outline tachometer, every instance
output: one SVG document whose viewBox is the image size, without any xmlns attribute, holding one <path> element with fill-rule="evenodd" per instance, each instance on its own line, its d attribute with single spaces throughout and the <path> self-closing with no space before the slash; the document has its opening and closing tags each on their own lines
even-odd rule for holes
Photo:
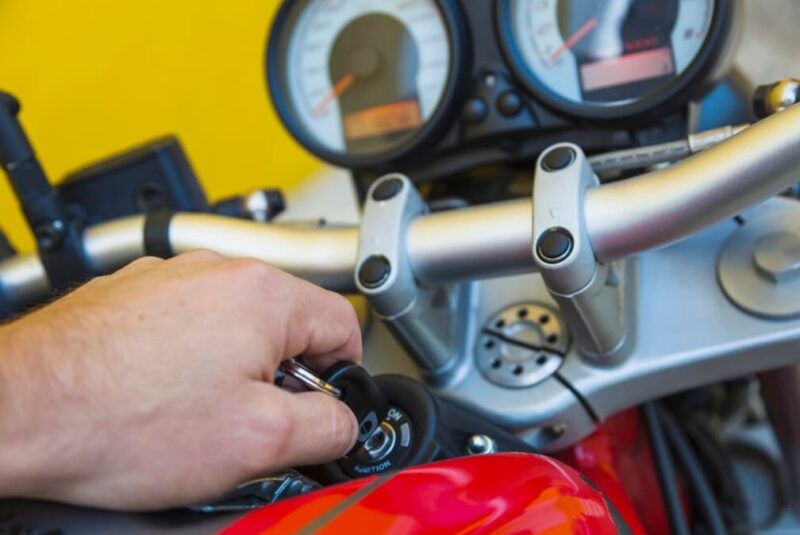
<svg viewBox="0 0 800 535">
<path fill-rule="evenodd" d="M 445 1 L 423 0 L 301 0 L 285 2 L 277 17 L 271 34 L 267 59 L 270 91 L 279 113 L 288 128 L 307 149 L 327 160 L 350 168 L 390 161 L 409 152 L 435 135 L 442 116 L 446 114 L 457 90 L 463 46 L 457 32 L 455 8 Z"/>
<path fill-rule="evenodd" d="M 502 0 L 499 19 L 507 55 L 518 75 L 535 94 L 555 107 L 577 115 L 593 118 L 610 118 L 626 116 L 653 109 L 687 88 L 709 65 L 720 47 L 726 24 L 727 0 Z"/>
</svg>

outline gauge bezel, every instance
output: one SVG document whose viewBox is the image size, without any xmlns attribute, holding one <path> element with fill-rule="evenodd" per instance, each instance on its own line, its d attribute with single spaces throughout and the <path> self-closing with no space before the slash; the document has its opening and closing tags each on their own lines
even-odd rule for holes
<svg viewBox="0 0 800 535">
<path fill-rule="evenodd" d="M 683 73 L 654 93 L 626 104 L 596 104 L 576 103 L 560 96 L 545 85 L 527 65 L 517 46 L 510 20 L 511 0 L 496 0 L 495 9 L 495 23 L 500 45 L 506 60 L 517 79 L 530 93 L 533 97 L 555 110 L 579 119 L 601 120 L 614 120 L 631 118 L 664 116 L 693 97 L 697 89 L 696 83 L 713 74 L 713 66 L 717 63 L 726 47 L 731 32 L 734 0 L 715 0 L 715 9 L 706 39 L 695 57 Z"/>
<path fill-rule="evenodd" d="M 288 0 L 282 4 L 274 19 L 267 42 L 265 65 L 268 89 L 274 106 L 285 127 L 305 149 L 323 160 L 335 165 L 355 170 L 380 167 L 411 155 L 441 138 L 447 130 L 450 121 L 458 112 L 458 103 L 462 98 L 466 86 L 465 79 L 468 74 L 469 43 L 465 30 L 465 19 L 457 0 L 431 0 L 439 9 L 444 23 L 450 49 L 449 73 L 442 96 L 435 110 L 411 138 L 396 147 L 380 153 L 364 155 L 355 155 L 329 149 L 317 141 L 312 132 L 308 131 L 297 117 L 288 90 L 288 79 L 281 74 L 288 72 L 288 47 L 294 25 L 301 12 L 311 0 Z"/>
</svg>

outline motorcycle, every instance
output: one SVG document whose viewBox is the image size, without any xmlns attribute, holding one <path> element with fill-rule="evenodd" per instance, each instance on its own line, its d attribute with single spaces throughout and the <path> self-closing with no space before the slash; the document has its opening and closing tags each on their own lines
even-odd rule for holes
<svg viewBox="0 0 800 535">
<path fill-rule="evenodd" d="M 2 503 L 9 526 L 103 532 L 220 531 L 227 533 L 377 531 L 396 532 L 750 533 L 778 524 L 790 530 L 800 484 L 798 425 L 790 409 L 797 399 L 800 322 L 800 209 L 797 186 L 800 169 L 800 82 L 791 79 L 753 89 L 724 75 L 737 32 L 738 2 L 727 0 L 496 0 L 287 1 L 281 6 L 268 40 L 266 67 L 270 95 L 287 129 L 310 153 L 349 172 L 313 202 L 297 202 L 270 188 L 209 204 L 177 140 L 164 139 L 89 167 L 51 187 L 18 120 L 19 104 L 11 95 L 0 95 L 0 157 L 36 238 L 38 253 L 18 254 L 4 242 L 0 264 L 0 311 L 11 317 L 88 277 L 112 271 L 143 255 L 167 257 L 203 247 L 230 257 L 256 257 L 329 289 L 365 298 L 372 315 L 364 323 L 364 368 L 341 364 L 317 377 L 297 358 L 281 367 L 285 386 L 327 392 L 348 404 L 360 421 L 358 446 L 345 457 L 322 466 L 301 467 L 249 481 L 215 502 L 153 515 L 121 515 L 18 500 Z M 711 90 L 737 102 L 735 113 L 704 116 L 694 103 Z"/>
</svg>

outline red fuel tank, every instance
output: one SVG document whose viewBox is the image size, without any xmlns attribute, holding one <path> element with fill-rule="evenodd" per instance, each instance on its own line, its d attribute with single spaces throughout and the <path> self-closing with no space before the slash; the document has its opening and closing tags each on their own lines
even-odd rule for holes
<svg viewBox="0 0 800 535">
<path fill-rule="evenodd" d="M 260 509 L 246 516 L 225 530 L 224 535 L 303 533 L 331 534 L 335 533 L 444 534 L 466 533 L 611 534 L 628 532 L 620 524 L 619 515 L 613 514 L 603 496 L 574 470 L 553 459 L 532 454 L 496 454 L 443 461 L 380 476 L 374 476 L 331 487 Z"/>
</svg>

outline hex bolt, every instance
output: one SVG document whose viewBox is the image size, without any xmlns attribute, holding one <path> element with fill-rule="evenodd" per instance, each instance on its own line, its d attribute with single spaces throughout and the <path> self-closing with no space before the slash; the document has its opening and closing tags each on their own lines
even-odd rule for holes
<svg viewBox="0 0 800 535">
<path fill-rule="evenodd" d="M 576 158 L 576 153 L 571 147 L 561 146 L 553 149 L 546 153 L 542 159 L 541 166 L 545 171 L 552 172 L 563 170 L 573 163 Z"/>
<path fill-rule="evenodd" d="M 379 255 L 372 255 L 365 260 L 359 268 L 358 277 L 360 284 L 366 288 L 371 289 L 378 288 L 388 280 L 391 270 L 391 266 L 389 261 L 386 257 Z"/>
<path fill-rule="evenodd" d="M 390 199 L 397 195 L 403 188 L 403 181 L 397 178 L 389 178 L 380 183 L 372 192 L 372 198 L 376 201 L 385 201 Z"/>
<path fill-rule="evenodd" d="M 537 242 L 536 251 L 539 259 L 548 264 L 556 264 L 566 259 L 572 251 L 574 246 L 574 241 L 572 236 L 566 229 L 559 227 L 553 227 L 544 231 L 540 236 Z"/>
</svg>

